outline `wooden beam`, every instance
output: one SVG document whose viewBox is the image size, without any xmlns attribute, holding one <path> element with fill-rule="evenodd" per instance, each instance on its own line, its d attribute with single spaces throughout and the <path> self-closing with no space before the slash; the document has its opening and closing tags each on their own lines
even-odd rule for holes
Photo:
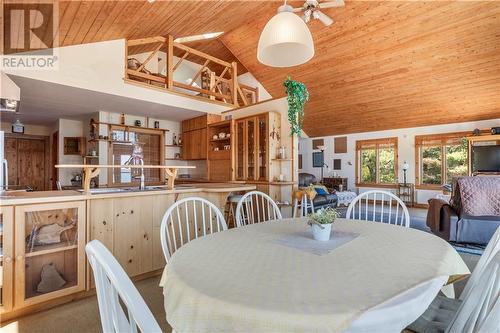
<svg viewBox="0 0 500 333">
<path fill-rule="evenodd" d="M 237 76 L 237 64 L 236 62 L 232 62 L 231 65 L 231 74 L 232 84 L 231 88 L 232 100 L 233 104 L 238 107 L 237 92 L 238 87 Z"/>
<path fill-rule="evenodd" d="M 173 87 L 173 74 L 174 70 L 173 63 L 173 46 L 174 48 L 173 36 L 169 35 L 167 39 L 167 72 L 166 83 L 167 89 L 172 89 Z"/>
<path fill-rule="evenodd" d="M 212 56 L 200 51 L 194 49 L 182 44 L 173 42 L 175 48 L 176 47 L 182 50 L 187 51 L 195 55 L 202 57 L 202 58 L 211 60 L 211 61 L 226 67 L 231 67 L 231 64 L 225 61 L 224 61 Z"/>
<path fill-rule="evenodd" d="M 163 83 L 165 83 L 163 78 L 155 75 L 145 73 L 130 69 L 127 69 L 126 73 L 129 75 L 133 75 L 136 76 L 153 81 Z"/>
<path fill-rule="evenodd" d="M 159 36 L 155 37 L 141 38 L 139 39 L 129 40 L 127 43 L 129 47 L 134 46 L 146 44 L 154 43 L 158 42 L 163 43 L 166 41 L 166 38 L 161 36 Z"/>
<path fill-rule="evenodd" d="M 152 50 L 152 52 L 139 67 L 137 70 L 137 71 L 141 71 L 145 66 L 154 56 L 160 49 L 163 45 L 164 44 L 159 44 L 153 52 Z"/>
<path fill-rule="evenodd" d="M 184 54 L 178 61 L 173 68 L 173 72 L 174 71 L 180 66 L 184 59 L 188 56 L 190 52 L 188 51 L 187 50 Z"/>
<path fill-rule="evenodd" d="M 245 95 L 243 93 L 243 91 L 242 91 L 240 86 L 238 84 L 238 92 L 240 95 L 243 101 L 245 107 L 246 106 L 249 104 L 247 100 Z"/>
<path fill-rule="evenodd" d="M 210 61 L 208 58 L 205 62 L 193 78 L 190 84 L 191 85 L 193 85 L 198 78 L 201 74 L 202 72 L 208 64 Z"/>
<path fill-rule="evenodd" d="M 190 90 L 202 93 L 209 95 L 212 95 L 219 98 L 224 98 L 228 99 L 232 97 L 229 95 L 220 94 L 215 92 L 210 91 L 206 89 L 199 88 L 186 84 L 180 82 L 174 81 L 174 86 L 176 87 L 183 88 L 187 90 Z"/>
<path fill-rule="evenodd" d="M 215 74 L 214 72 L 210 72 L 209 91 L 210 90 L 215 92 Z M 216 97 L 211 95 L 209 98 L 212 100 L 216 99 L 214 98 Z"/>
</svg>

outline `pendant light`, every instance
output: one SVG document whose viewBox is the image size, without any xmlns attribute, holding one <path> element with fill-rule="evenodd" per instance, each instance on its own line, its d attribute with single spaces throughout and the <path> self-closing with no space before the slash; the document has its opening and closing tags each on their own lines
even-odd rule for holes
<svg viewBox="0 0 500 333">
<path fill-rule="evenodd" d="M 278 12 L 275 16 L 271 18 L 264 28 L 260 36 L 257 52 L 257 58 L 262 64 L 273 67 L 288 67 L 300 65 L 310 60 L 314 55 L 314 46 L 312 36 L 306 24 L 300 17 L 293 13 L 293 8 L 287 4 L 285 0 L 285 4 L 279 7 Z"/>
</svg>

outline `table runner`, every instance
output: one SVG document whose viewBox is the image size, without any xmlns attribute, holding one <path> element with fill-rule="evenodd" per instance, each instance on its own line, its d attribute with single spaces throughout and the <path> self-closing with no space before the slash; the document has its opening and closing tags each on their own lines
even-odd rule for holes
<svg viewBox="0 0 500 333">
<path fill-rule="evenodd" d="M 330 241 L 317 241 L 313 239 L 310 230 L 303 230 L 305 231 L 285 235 L 275 239 L 271 242 L 284 246 L 285 246 L 317 255 L 325 255 L 337 248 L 355 239 L 359 234 L 349 232 L 337 231 L 332 231 Z"/>
<path fill-rule="evenodd" d="M 468 268 L 454 249 L 440 238 L 420 231 L 386 224 L 339 219 L 334 226 L 334 230 L 357 233 L 358 237 L 327 254 L 320 256 L 276 244 L 271 241 L 281 236 L 308 230 L 305 219 L 285 220 L 258 224 L 214 234 L 190 242 L 174 254 L 161 281 L 164 290 L 167 321 L 178 332 L 339 332 L 349 327 L 354 320 L 369 309 L 413 287 L 437 277 L 469 273 Z"/>
</svg>

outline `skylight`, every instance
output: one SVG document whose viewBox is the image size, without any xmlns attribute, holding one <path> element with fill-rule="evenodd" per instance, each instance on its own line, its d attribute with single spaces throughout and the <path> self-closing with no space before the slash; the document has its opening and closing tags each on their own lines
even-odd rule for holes
<svg viewBox="0 0 500 333">
<path fill-rule="evenodd" d="M 223 32 L 213 32 L 209 33 L 206 33 L 197 35 L 193 35 L 184 37 L 176 38 L 174 41 L 178 43 L 183 43 L 201 40 L 205 40 L 215 38 L 223 34 Z"/>
</svg>

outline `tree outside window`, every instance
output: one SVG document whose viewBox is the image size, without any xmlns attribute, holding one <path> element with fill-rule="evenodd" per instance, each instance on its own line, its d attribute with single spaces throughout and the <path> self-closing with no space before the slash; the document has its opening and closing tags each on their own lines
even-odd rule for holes
<svg viewBox="0 0 500 333">
<path fill-rule="evenodd" d="M 468 145 L 464 137 L 467 133 L 449 133 L 449 134 L 418 136 L 415 139 L 417 152 L 419 157 L 416 162 L 417 178 L 417 185 L 424 187 L 437 188 L 446 183 L 451 184 L 454 178 L 467 175 L 468 173 Z"/>
<path fill-rule="evenodd" d="M 386 138 L 388 139 L 364 140 L 357 141 L 357 155 L 358 177 L 358 184 L 395 184 L 397 181 L 397 138 Z"/>
</svg>

